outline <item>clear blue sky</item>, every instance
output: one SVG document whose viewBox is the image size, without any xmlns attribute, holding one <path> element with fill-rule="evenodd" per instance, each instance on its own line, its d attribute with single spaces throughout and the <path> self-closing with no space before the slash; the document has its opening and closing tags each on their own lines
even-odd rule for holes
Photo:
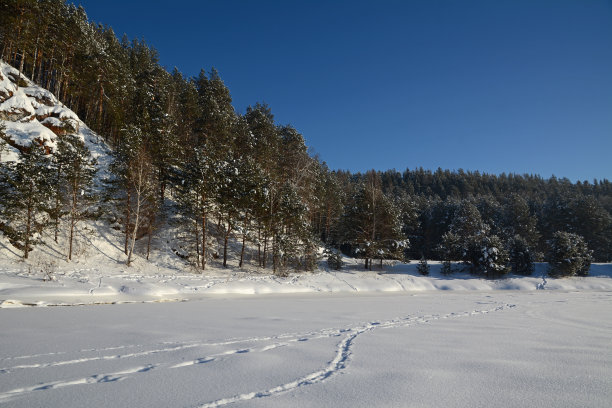
<svg viewBox="0 0 612 408">
<path fill-rule="evenodd" d="M 153 1 L 80 0 L 91 20 L 112 26 L 117 35 L 142 38 L 159 51 L 161 63 L 170 70 L 175 66 L 187 76 L 196 75 L 201 68 L 216 67 L 233 95 L 234 105 L 239 112 L 258 101 L 268 102 L 279 124 L 292 124 L 305 136 L 307 143 L 331 168 L 355 171 L 416 168 L 477 170 L 492 173 L 535 173 L 547 177 L 554 175 L 574 180 L 612 179 L 612 0 L 493 0 L 337 1 L 195 0 Z"/>
</svg>

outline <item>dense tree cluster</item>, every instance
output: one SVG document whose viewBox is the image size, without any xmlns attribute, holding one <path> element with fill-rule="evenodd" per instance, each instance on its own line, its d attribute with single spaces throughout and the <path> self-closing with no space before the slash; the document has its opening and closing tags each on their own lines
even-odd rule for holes
<svg viewBox="0 0 612 408">
<path fill-rule="evenodd" d="M 366 268 L 372 268 L 375 260 L 423 259 L 422 273 L 426 272 L 426 259 L 443 260 L 446 273 L 450 273 L 451 261 L 464 261 L 472 272 L 494 278 L 511 270 L 519 274 L 531 274 L 535 260 L 542 260 L 552 245 L 560 246 L 559 230 L 568 233 L 573 246 L 592 251 L 594 261 L 612 260 L 612 184 L 608 180 L 572 183 L 568 180 L 527 175 L 490 175 L 477 172 L 416 170 L 357 173 L 334 171 L 308 153 L 303 136 L 292 126 L 277 124 L 269 106 L 257 102 L 242 115 L 234 110 L 230 93 L 215 69 L 201 71 L 198 77 L 186 78 L 177 70 L 168 73 L 159 63 L 156 51 L 141 40 L 118 39 L 110 27 L 90 22 L 84 10 L 61 0 L 8 0 L 0 4 L 0 56 L 38 84 L 51 91 L 105 139 L 113 150 L 112 175 L 107 184 L 102 212 L 121 232 L 128 265 L 132 261 L 137 240 L 146 239 L 149 257 L 151 238 L 162 224 L 176 223 L 182 231 L 175 252 L 203 270 L 216 255 L 225 267 L 231 250 L 243 267 L 246 247 L 256 250 L 254 265 L 281 273 L 290 267 L 309 269 L 315 265 L 318 246 L 326 246 L 333 269 L 342 265 L 339 251 L 363 259 Z M 27 255 L 43 227 L 59 228 L 59 219 L 69 220 L 71 237 L 77 222 L 93 212 L 93 162 L 78 137 L 65 135 L 50 159 L 36 145 L 22 150 L 19 162 L 2 164 L 1 179 L 0 227 Z M 221 254 L 211 249 L 211 242 L 218 242 Z"/>
<path fill-rule="evenodd" d="M 411 242 L 410 257 L 418 259 L 423 254 L 430 259 L 461 259 L 468 251 L 469 244 L 480 236 L 498 237 L 511 259 L 511 266 L 519 273 L 525 273 L 525 268 L 518 265 L 528 259 L 541 260 L 549 248 L 549 242 L 557 231 L 564 231 L 583 236 L 596 261 L 605 262 L 612 259 L 612 184 L 608 180 L 572 183 L 566 179 L 544 179 L 538 176 L 522 175 L 490 175 L 477 172 L 451 171 L 438 170 L 434 172 L 418 169 L 403 172 L 389 171 L 380 173 L 385 193 L 395 197 L 408 197 L 419 215 L 417 221 L 410 226 L 407 232 Z M 356 178 L 365 179 L 366 175 L 357 175 Z"/>
</svg>

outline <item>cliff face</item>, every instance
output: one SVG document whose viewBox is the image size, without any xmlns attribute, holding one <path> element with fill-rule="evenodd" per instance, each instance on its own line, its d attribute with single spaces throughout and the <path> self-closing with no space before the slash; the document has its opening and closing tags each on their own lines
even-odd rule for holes
<svg viewBox="0 0 612 408">
<path fill-rule="evenodd" d="M 96 181 L 100 188 L 103 179 L 109 176 L 108 167 L 112 158 L 110 149 L 98 135 L 87 127 L 74 112 L 61 103 L 52 93 L 38 86 L 22 75 L 13 67 L 0 60 L 0 125 L 4 126 L 4 140 L 8 143 L 0 153 L 0 161 L 19 161 L 19 151 L 26 152 L 33 141 L 45 147 L 47 154 L 53 154 L 59 135 L 70 133 L 76 135 L 83 140 L 92 157 L 96 159 L 98 171 Z"/>
<path fill-rule="evenodd" d="M 0 60 L 0 119 L 5 128 L 5 140 L 10 145 L 10 149 L 24 149 L 34 141 L 44 146 L 48 153 L 54 151 L 57 135 L 69 133 L 79 133 L 80 121 L 76 114 L 59 102 L 52 93 L 37 86 L 23 76 L 20 77 L 17 70 Z M 10 151 L 7 159 L 11 158 Z"/>
</svg>

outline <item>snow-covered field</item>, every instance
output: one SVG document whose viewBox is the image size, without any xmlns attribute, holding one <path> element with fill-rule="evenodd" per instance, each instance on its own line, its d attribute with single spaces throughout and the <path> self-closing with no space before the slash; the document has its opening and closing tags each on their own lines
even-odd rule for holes
<svg viewBox="0 0 612 408">
<path fill-rule="evenodd" d="M 612 297 L 611 291 L 447 291 L 387 293 L 325 293 L 260 295 L 256 296 L 218 295 L 187 302 L 123 304 L 74 307 L 38 307 L 0 310 L 0 405 L 20 407 L 210 407 L 226 405 L 248 407 L 328 406 L 345 407 L 609 407 L 612 400 Z"/>
</svg>

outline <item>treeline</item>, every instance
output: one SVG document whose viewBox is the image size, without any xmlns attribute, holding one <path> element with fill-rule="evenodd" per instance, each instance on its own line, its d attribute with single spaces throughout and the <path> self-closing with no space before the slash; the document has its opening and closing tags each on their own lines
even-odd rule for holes
<svg viewBox="0 0 612 408">
<path fill-rule="evenodd" d="M 204 269 L 212 257 L 211 240 L 222 242 L 221 263 L 226 267 L 231 241 L 240 267 L 244 266 L 246 248 L 256 249 L 255 265 L 279 272 L 292 268 L 314 268 L 318 246 L 362 258 L 367 268 L 372 268 L 375 260 L 417 258 L 466 261 L 474 271 L 504 273 L 510 268 L 525 272 L 521 262 L 544 259 L 559 231 L 568 234 L 577 247 L 581 238 L 598 262 L 612 260 L 612 186 L 609 180 L 573 183 L 568 180 L 525 175 L 489 175 L 476 172 L 408 170 L 358 174 L 329 170 L 325 164 L 308 154 L 303 136 L 293 127 L 276 123 L 268 105 L 256 103 L 240 115 L 232 106 L 230 92 L 214 69 L 189 79 L 176 70 L 169 74 L 159 63 L 156 51 L 141 40 L 118 39 L 111 28 L 90 22 L 84 10 L 61 0 L 8 0 L 0 8 L 0 57 L 60 98 L 107 141 L 114 151 L 111 174 L 102 198 L 105 204 L 97 210 L 76 208 L 78 220 L 87 214 L 106 217 L 123 233 L 123 247 L 130 264 L 137 240 L 144 239 L 149 243 L 160 226 L 173 221 L 183 232 L 175 246 L 177 254 Z M 41 204 L 23 211 L 38 213 L 39 229 L 55 225 L 68 213 L 69 194 L 59 192 L 38 198 Z M 20 227 L 7 203 L 0 205 L 4 227 L 27 255 L 36 232 Z M 15 197 L 4 203 L 28 201 L 16 189 L 16 168 L 3 167 L 3 195 Z M 82 163 L 90 162 L 85 151 Z M 20 152 L 27 156 L 34 148 Z"/>
</svg>

